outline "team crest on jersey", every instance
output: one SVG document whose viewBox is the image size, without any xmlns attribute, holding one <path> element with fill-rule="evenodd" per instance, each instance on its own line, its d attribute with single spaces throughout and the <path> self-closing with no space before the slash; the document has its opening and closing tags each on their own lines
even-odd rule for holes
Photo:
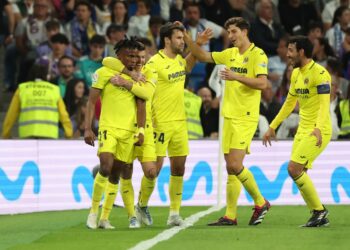
<svg viewBox="0 0 350 250">
<path fill-rule="evenodd" d="M 248 57 L 245 57 L 243 61 L 243 63 L 247 63 L 248 61 Z"/>
<path fill-rule="evenodd" d="M 305 78 L 304 83 L 306 85 L 309 83 L 309 79 L 307 78 Z"/>
<path fill-rule="evenodd" d="M 99 74 L 95 73 L 93 74 L 92 75 L 92 82 L 94 83 L 98 81 L 98 75 Z"/>
</svg>

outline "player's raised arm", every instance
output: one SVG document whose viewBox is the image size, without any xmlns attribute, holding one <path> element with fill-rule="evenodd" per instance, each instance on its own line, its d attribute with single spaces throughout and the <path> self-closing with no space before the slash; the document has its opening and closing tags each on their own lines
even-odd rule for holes
<svg viewBox="0 0 350 250">
<path fill-rule="evenodd" d="M 187 32 L 184 32 L 184 40 L 189 49 L 190 52 L 191 50 L 191 53 L 197 60 L 201 62 L 205 62 L 214 63 L 214 61 L 212 57 L 210 52 L 206 51 L 205 50 L 201 48 L 202 47 L 195 42 L 194 42 L 190 36 Z M 209 29 L 205 29 L 207 30 L 203 31 L 204 34 L 202 35 L 207 35 L 211 33 L 209 32 L 213 32 Z"/>
</svg>

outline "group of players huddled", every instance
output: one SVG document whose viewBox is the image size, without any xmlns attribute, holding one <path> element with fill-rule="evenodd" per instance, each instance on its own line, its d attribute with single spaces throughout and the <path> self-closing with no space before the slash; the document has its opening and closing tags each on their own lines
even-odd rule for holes
<svg viewBox="0 0 350 250">
<path fill-rule="evenodd" d="M 212 37 L 212 30 L 206 29 L 197 35 L 196 41 L 192 40 L 180 22 L 168 23 L 161 27 L 160 36 L 163 48 L 146 62 L 145 46 L 136 37 L 126 38 L 115 45 L 116 57 L 106 57 L 103 61 L 103 66 L 95 72 L 87 106 L 86 125 L 84 137 L 86 143 L 93 146 L 96 138 L 91 128 L 96 101 L 101 97 L 102 105 L 98 135 L 98 154 L 100 161 L 100 167 L 94 181 L 92 199 L 92 206 L 86 223 L 88 228 L 113 229 L 109 217 L 119 188 L 129 219 L 129 228 L 140 228 L 142 223 L 149 226 L 154 223 L 148 207 L 148 203 L 155 186 L 156 179 L 162 167 L 166 154 L 170 159 L 171 170 L 169 186 L 170 208 L 167 226 L 181 226 L 185 224 L 180 214 L 186 158 L 189 153 L 188 138 L 184 102 L 184 89 L 186 74 L 190 72 L 197 61 L 225 65 L 225 69 L 220 72 L 221 79 L 226 80 L 222 111 L 224 119 L 222 146 L 227 168 L 226 203 L 226 214 L 208 226 L 237 226 L 237 203 L 242 184 L 254 201 L 254 210 L 248 225 L 259 225 L 270 208 L 270 203 L 262 195 L 251 172 L 243 164 L 245 155 L 250 153 L 250 145 L 258 124 L 261 91 L 267 87 L 268 61 L 265 52 L 249 41 L 248 34 L 250 26 L 246 20 L 240 17 L 227 19 L 225 25 L 232 47 L 220 52 L 207 52 L 200 47 Z M 309 228 L 329 225 L 328 212 L 322 204 L 307 172 L 318 155 L 324 150 L 331 137 L 331 124 L 329 111 L 331 78 L 326 69 L 313 61 L 311 57 L 313 45 L 306 37 L 297 36 L 291 38 L 288 43 L 288 59 L 294 68 L 291 79 L 291 84 L 287 98 L 282 108 L 263 137 L 263 144 L 267 146 L 275 136 L 275 131 L 279 124 L 292 112 L 298 100 L 300 111 L 300 123 L 294 142 L 288 170 L 312 214 L 304 226 Z M 132 184 L 133 162 L 136 158 L 140 161 L 144 175 L 142 179 L 137 205 L 134 204 L 134 192 Z M 99 207 L 103 194 L 104 198 L 101 215 L 98 220 Z M 185 43 L 190 53 L 183 58 Z"/>
</svg>

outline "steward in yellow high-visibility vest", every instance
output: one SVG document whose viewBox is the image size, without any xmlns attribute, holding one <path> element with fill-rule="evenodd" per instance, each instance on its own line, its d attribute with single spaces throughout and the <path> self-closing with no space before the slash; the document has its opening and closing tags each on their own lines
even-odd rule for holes
<svg viewBox="0 0 350 250">
<path fill-rule="evenodd" d="M 346 100 L 341 100 L 339 104 L 339 108 L 341 117 L 341 123 L 339 135 L 339 138 L 350 138 L 350 107 L 349 109 L 350 103 L 350 99 L 344 99 Z"/>
<path fill-rule="evenodd" d="M 200 110 L 202 102 L 202 98 L 185 89 L 184 95 L 185 109 L 187 119 L 188 135 L 189 139 L 198 139 L 203 138 L 203 129 L 201 124 L 200 115 Z"/>
<path fill-rule="evenodd" d="M 18 117 L 19 138 L 49 138 L 56 139 L 59 135 L 59 121 L 62 123 L 66 137 L 68 138 L 72 137 L 73 132 L 71 122 L 62 98 L 61 98 L 58 86 L 42 80 L 38 79 L 38 75 L 42 79 L 41 77 L 46 78 L 45 67 L 39 66 L 34 66 L 32 73 L 33 78 L 30 81 L 20 84 L 13 97 L 4 121 L 2 134 L 2 138 L 11 138 L 11 130 Z"/>
</svg>

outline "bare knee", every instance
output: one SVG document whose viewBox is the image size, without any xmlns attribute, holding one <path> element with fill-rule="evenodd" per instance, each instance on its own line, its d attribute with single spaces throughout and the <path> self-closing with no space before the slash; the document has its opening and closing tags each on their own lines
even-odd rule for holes
<svg viewBox="0 0 350 250">
<path fill-rule="evenodd" d="M 244 168 L 242 163 L 239 161 L 232 161 L 228 162 L 226 167 L 227 169 L 227 173 L 230 175 L 237 175 L 242 172 L 243 168 Z"/>
<path fill-rule="evenodd" d="M 300 176 L 303 172 L 304 171 L 304 167 L 300 164 L 295 163 L 293 162 L 289 162 L 288 167 L 288 172 L 289 176 L 293 179 L 295 179 Z"/>
<path fill-rule="evenodd" d="M 185 166 L 186 156 L 179 156 L 175 157 L 171 157 L 170 159 L 171 167 L 171 175 L 176 176 L 183 176 L 185 171 Z"/>
<path fill-rule="evenodd" d="M 151 180 L 155 179 L 157 176 L 157 172 L 156 168 L 149 168 L 151 169 L 147 169 L 144 173 L 147 178 Z"/>
<path fill-rule="evenodd" d="M 132 177 L 133 170 L 133 166 L 130 164 L 125 164 L 122 169 L 121 173 L 121 177 L 124 179 L 131 179 Z"/>
</svg>

